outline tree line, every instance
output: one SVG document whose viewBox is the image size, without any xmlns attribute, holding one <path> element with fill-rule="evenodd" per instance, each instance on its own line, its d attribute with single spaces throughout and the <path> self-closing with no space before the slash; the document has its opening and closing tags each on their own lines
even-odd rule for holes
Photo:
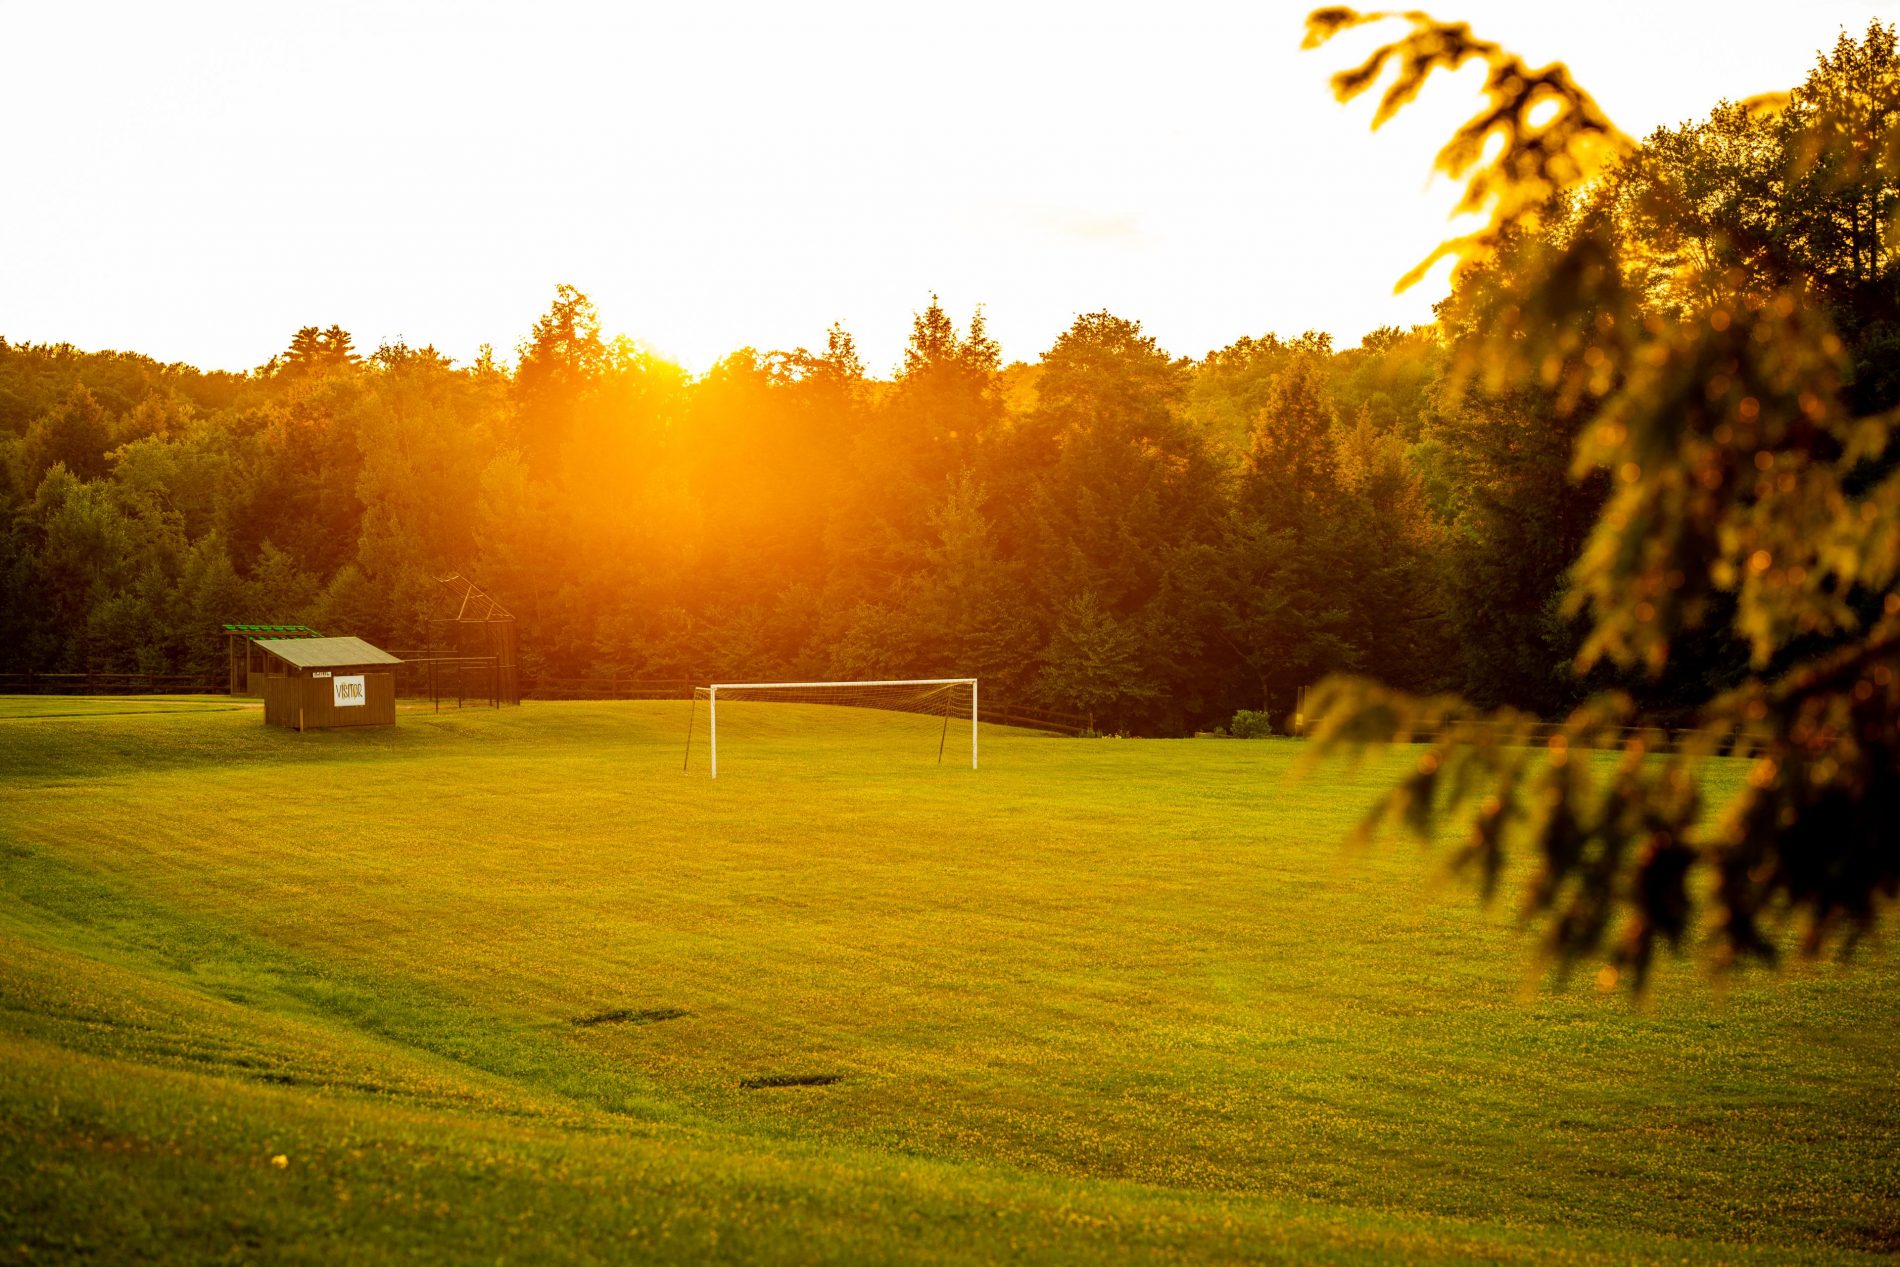
<svg viewBox="0 0 1900 1267">
<path fill-rule="evenodd" d="M 871 374 L 841 326 L 817 349 L 739 350 L 695 376 L 604 330 L 587 295 L 562 285 L 506 362 L 487 349 L 470 365 L 400 342 L 365 352 L 338 326 L 297 330 L 282 354 L 249 373 L 208 372 L 132 354 L 0 340 L 0 669 L 218 674 L 223 621 L 299 622 L 406 650 L 424 647 L 440 574 L 468 574 L 517 614 L 527 676 L 740 680 L 979 675 L 994 698 L 1086 713 L 1100 730 L 1176 735 L 1264 707 L 1283 729 L 1297 689 L 1338 671 L 1366 674 L 1401 689 L 1556 716 L 1610 682 L 1665 719 L 1749 670 L 1746 640 L 1717 631 L 1685 645 L 1664 678 L 1606 661 L 1588 677 L 1572 671 L 1590 628 L 1567 603 L 1574 564 L 1615 485 L 1613 473 L 1571 469 L 1582 416 L 1563 382 L 1462 372 L 1513 298 L 1514 259 L 1587 230 L 1661 310 L 1685 303 L 1683 259 L 1718 253 L 1733 276 L 1811 275 L 1845 346 L 1848 391 L 1866 412 L 1900 400 L 1891 245 L 1879 237 L 1888 187 L 1843 194 L 1834 171 L 1790 182 L 1783 150 L 1804 143 L 1762 112 L 1724 102 L 1706 120 L 1659 131 L 1624 158 L 1610 187 L 1672 194 L 1561 200 L 1526 241 L 1460 273 L 1432 325 L 1375 331 L 1348 349 L 1321 333 L 1249 335 L 1197 358 L 1173 355 L 1128 316 L 1083 315 L 1034 361 L 1005 364 L 978 311 L 959 321 L 930 297 L 915 316 L 901 366 Z M 1815 96 L 1893 61 L 1892 33 L 1877 26 L 1821 61 L 1809 86 Z M 1858 221 L 1841 200 L 1865 195 L 1877 204 Z"/>
<path fill-rule="evenodd" d="M 1196 361 L 1170 356 L 1133 321 L 1101 312 L 1079 318 L 1037 362 L 1004 365 L 979 313 L 960 326 L 932 299 L 916 317 L 901 367 L 884 379 L 866 373 L 845 330 L 833 327 L 822 350 L 738 351 L 697 377 L 604 333 L 587 296 L 563 285 L 505 369 L 490 354 L 458 367 L 428 347 L 385 346 L 363 356 L 340 328 L 299 330 L 282 355 L 250 374 L 207 373 L 134 355 L 0 342 L 0 450 L 6 523 L 1 639 L 10 669 L 216 674 L 222 621 L 300 622 L 405 649 L 423 646 L 440 574 L 470 574 L 517 615 L 529 675 L 731 680 L 980 675 L 999 698 L 1091 713 L 1101 728 L 1170 734 L 1274 703 L 1333 667 L 1377 668 L 1420 684 L 1443 672 L 1442 590 L 1457 514 L 1449 464 L 1430 456 L 1441 341 L 1434 331 L 1383 331 L 1342 353 L 1323 335 L 1247 338 Z"/>
</svg>

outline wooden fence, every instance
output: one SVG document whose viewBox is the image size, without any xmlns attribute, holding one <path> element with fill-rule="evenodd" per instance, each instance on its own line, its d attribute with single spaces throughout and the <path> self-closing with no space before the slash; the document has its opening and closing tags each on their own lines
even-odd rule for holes
<svg viewBox="0 0 1900 1267">
<path fill-rule="evenodd" d="M 108 695 L 169 694 L 228 694 L 228 682 L 222 673 L 208 676 L 134 673 L 72 673 L 0 672 L 0 694 Z"/>
<path fill-rule="evenodd" d="M 546 700 L 642 700 L 691 699 L 696 683 L 683 679 L 648 679 L 616 675 L 589 677 L 559 677 L 523 675 L 521 685 L 523 698 Z"/>
</svg>

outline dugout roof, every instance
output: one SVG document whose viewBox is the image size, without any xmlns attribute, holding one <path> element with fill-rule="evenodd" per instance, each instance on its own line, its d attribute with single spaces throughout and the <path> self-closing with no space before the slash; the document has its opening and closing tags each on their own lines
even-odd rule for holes
<svg viewBox="0 0 1900 1267">
<path fill-rule="evenodd" d="M 327 638 L 294 638 L 258 639 L 255 644 L 298 668 L 350 667 L 372 665 L 390 665 L 402 663 L 400 659 L 356 637 L 331 637 Z"/>
</svg>

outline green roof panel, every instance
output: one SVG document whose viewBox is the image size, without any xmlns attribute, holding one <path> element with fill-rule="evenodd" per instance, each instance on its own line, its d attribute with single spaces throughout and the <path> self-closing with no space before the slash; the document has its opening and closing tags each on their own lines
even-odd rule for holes
<svg viewBox="0 0 1900 1267">
<path fill-rule="evenodd" d="M 280 633 L 312 638 L 321 636 L 315 629 L 304 625 L 287 625 L 228 623 L 221 626 L 225 632 L 234 634 L 247 633 Z"/>
<path fill-rule="evenodd" d="M 399 664 L 402 660 L 358 638 L 352 637 L 293 637 L 273 639 L 258 639 L 255 644 L 295 666 L 305 668 L 348 667 Z"/>
</svg>

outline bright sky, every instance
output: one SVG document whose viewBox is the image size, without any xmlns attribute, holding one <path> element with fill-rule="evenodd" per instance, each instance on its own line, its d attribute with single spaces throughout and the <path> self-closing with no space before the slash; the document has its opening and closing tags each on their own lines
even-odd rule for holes
<svg viewBox="0 0 1900 1267">
<path fill-rule="evenodd" d="M 1452 191 L 1426 178 L 1438 141 L 1476 104 L 1472 84 L 1440 83 L 1420 111 L 1370 135 L 1370 102 L 1334 105 L 1325 81 L 1372 37 L 1308 54 L 1297 49 L 1308 3 L 1110 2 L 527 4 L 95 4 L 0 0 L 8 180 L 0 193 L 0 336 L 137 350 L 208 367 L 248 369 L 279 351 L 299 325 L 342 323 L 365 352 L 398 335 L 467 361 L 484 341 L 509 354 L 564 280 L 592 295 L 605 324 L 700 370 L 734 347 L 822 346 L 826 325 L 842 320 L 874 373 L 896 365 L 914 313 L 937 291 L 960 325 L 980 302 L 1007 359 L 1034 359 L 1078 313 L 1105 308 L 1140 321 L 1174 354 L 1199 355 L 1245 334 L 1330 329 L 1344 346 L 1375 325 L 1426 320 L 1442 280 L 1394 297 L 1391 283 L 1443 236 Z M 1701 116 L 1715 100 L 1790 87 L 1840 31 L 1900 17 L 1900 0 L 1601 0 L 1585 7 L 1503 0 L 1434 0 L 1433 8 L 1538 61 L 1562 59 L 1627 132 Z"/>
</svg>

